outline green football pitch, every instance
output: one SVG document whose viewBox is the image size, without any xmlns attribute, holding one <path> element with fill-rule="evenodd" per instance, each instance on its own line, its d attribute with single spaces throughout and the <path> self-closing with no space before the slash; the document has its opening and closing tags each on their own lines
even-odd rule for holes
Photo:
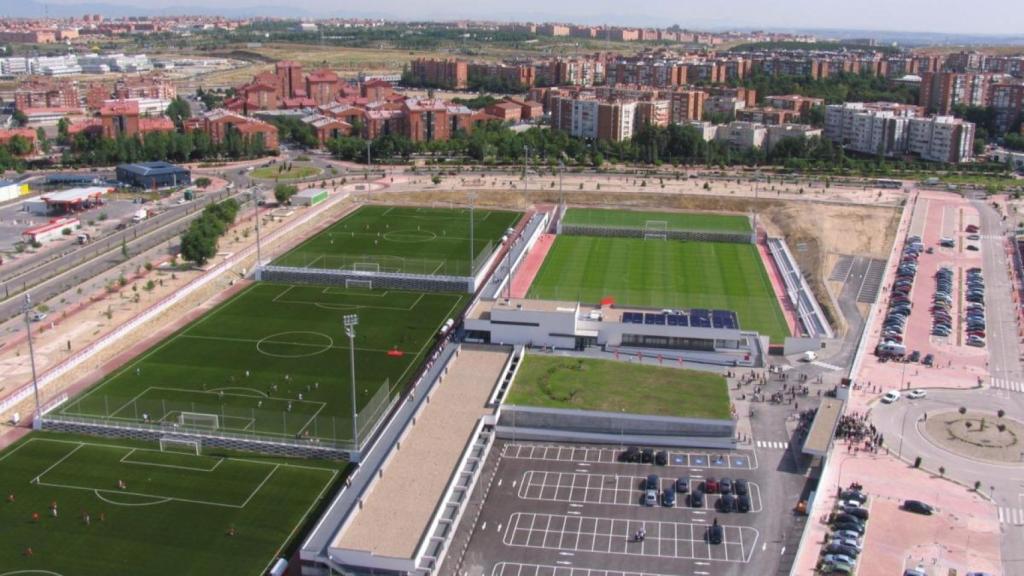
<svg viewBox="0 0 1024 576">
<path fill-rule="evenodd" d="M 649 307 L 726 309 L 736 312 L 741 327 L 769 336 L 773 342 L 780 342 L 790 333 L 755 245 L 717 242 L 687 242 L 664 240 L 559 235 L 531 286 L 527 297 L 537 299 L 576 300 L 595 304 L 610 296 L 619 305 Z"/>
<path fill-rule="evenodd" d="M 355 343 L 356 387 L 361 437 L 377 420 L 390 399 L 413 377 L 443 323 L 457 314 L 466 296 L 461 294 L 352 289 L 339 287 L 301 286 L 263 282 L 252 285 L 160 343 L 61 408 L 62 415 L 200 428 L 212 428 L 235 433 L 291 438 L 310 437 L 346 443 L 352 439 L 349 343 L 341 320 L 345 314 L 359 314 Z"/>
<path fill-rule="evenodd" d="M 473 246 L 470 258 L 470 209 L 367 205 L 359 209 L 275 260 L 274 265 L 284 266 L 443 275 L 466 276 L 491 254 L 508 228 L 514 227 L 521 214 L 507 211 L 477 210 L 472 211 Z"/>
<path fill-rule="evenodd" d="M 708 213 L 659 212 L 645 211 L 570 208 L 566 212 L 563 222 L 568 225 L 588 225 L 605 227 L 645 229 L 651 222 L 664 222 L 666 230 L 712 231 L 717 232 L 743 233 L 751 231 L 751 225 L 747 216 Z"/>
<path fill-rule="evenodd" d="M 156 445 L 36 432 L 0 453 L 0 574 L 32 574 L 64 576 L 152 575 L 181 574 L 204 576 L 264 574 L 332 490 L 346 463 L 340 462 L 306 461 L 213 452 L 160 451 Z"/>
</svg>

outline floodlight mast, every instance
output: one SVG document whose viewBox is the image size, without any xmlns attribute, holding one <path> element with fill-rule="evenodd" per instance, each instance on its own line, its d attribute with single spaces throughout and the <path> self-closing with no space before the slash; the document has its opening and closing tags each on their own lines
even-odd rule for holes
<svg viewBox="0 0 1024 576">
<path fill-rule="evenodd" d="M 31 329 L 31 321 L 29 315 L 32 308 L 32 302 L 30 294 L 26 293 L 24 299 L 24 319 L 26 327 L 27 340 L 29 349 L 35 405 L 35 415 L 33 421 L 33 427 L 40 430 L 42 426 L 42 417 L 37 375 Z"/>
<path fill-rule="evenodd" d="M 355 326 L 358 325 L 359 319 L 357 314 L 348 314 L 343 317 L 343 324 L 345 328 L 345 332 L 349 339 L 350 351 L 351 389 L 352 423 L 353 451 L 358 450 L 359 446 L 358 439 L 357 408 L 356 378 L 355 365 L 354 345 L 355 335 Z"/>
</svg>

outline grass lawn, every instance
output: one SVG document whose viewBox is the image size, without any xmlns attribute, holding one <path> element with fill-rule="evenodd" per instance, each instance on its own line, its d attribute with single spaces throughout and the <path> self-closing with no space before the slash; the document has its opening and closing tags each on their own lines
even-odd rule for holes
<svg viewBox="0 0 1024 576">
<path fill-rule="evenodd" d="M 709 213 L 692 213 L 616 210 L 571 208 L 566 211 L 564 223 L 572 225 L 591 225 L 621 228 L 645 228 L 645 224 L 650 221 L 665 221 L 669 230 L 713 231 L 718 232 L 751 232 L 750 220 L 744 215 L 728 215 Z"/>
<path fill-rule="evenodd" d="M 379 392 L 387 380 L 393 396 L 412 378 L 443 322 L 459 313 L 466 295 L 350 289 L 340 287 L 300 286 L 262 282 L 251 286 L 160 343 L 61 408 L 62 413 L 124 421 L 189 422 L 188 413 L 216 414 L 220 430 L 292 438 L 306 435 L 326 440 L 351 440 L 349 344 L 342 323 L 342 316 L 357 312 L 360 321 L 355 342 L 358 410 L 366 415 L 359 425 L 364 430 L 377 420 L 373 416 L 387 401 L 388 391 Z M 209 422 L 192 420 L 194 427 L 208 427 Z M 388 354 L 396 347 L 403 355 Z"/>
<path fill-rule="evenodd" d="M 515 405 L 614 412 L 681 417 L 726 419 L 730 418 L 730 404 L 725 377 L 710 372 L 642 365 L 617 361 L 528 354 L 518 372 L 506 402 Z"/>
<path fill-rule="evenodd" d="M 188 574 L 198 576 L 233 574 L 257 576 L 264 574 L 335 485 L 346 464 L 342 462 L 306 461 L 205 451 L 201 455 L 160 451 L 156 444 L 36 432 L 0 453 L 0 514 L 4 518 L 0 546 L 0 569 L 9 574 L 58 574 L 80 576 Z M 51 505 L 57 503 L 57 517 L 52 516 Z"/>
<path fill-rule="evenodd" d="M 281 180 L 295 180 L 304 179 L 318 174 L 322 171 L 314 166 L 302 165 L 293 165 L 287 170 L 279 170 L 280 164 L 274 164 L 274 165 L 257 168 L 252 171 L 251 176 L 258 179 Z"/>
<path fill-rule="evenodd" d="M 736 313 L 741 328 L 757 331 L 771 337 L 772 342 L 780 343 L 790 333 L 756 248 L 753 244 L 714 242 L 694 242 L 560 235 L 556 240 L 528 292 L 528 298 L 579 301 L 595 304 L 610 296 L 620 305 L 661 308 L 666 307 L 683 309 L 702 308 L 731 310 Z"/>
<path fill-rule="evenodd" d="M 466 209 L 407 207 L 368 205 L 359 209 L 277 259 L 275 265 L 338 269 L 378 267 L 380 271 L 427 274 L 470 275 L 470 211 Z M 506 230 L 514 226 L 521 216 L 519 212 L 475 210 L 473 214 L 473 255 L 477 262 L 485 260 L 498 245 Z"/>
</svg>

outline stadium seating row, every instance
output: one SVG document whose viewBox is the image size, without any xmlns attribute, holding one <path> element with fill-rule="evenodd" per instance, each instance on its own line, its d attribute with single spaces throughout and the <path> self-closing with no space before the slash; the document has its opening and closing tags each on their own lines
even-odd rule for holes
<svg viewBox="0 0 1024 576">
<path fill-rule="evenodd" d="M 735 312 L 724 310 L 691 309 L 688 315 L 684 314 L 624 312 L 622 318 L 623 323 L 678 326 L 711 327 L 725 329 L 740 329 Z"/>
</svg>

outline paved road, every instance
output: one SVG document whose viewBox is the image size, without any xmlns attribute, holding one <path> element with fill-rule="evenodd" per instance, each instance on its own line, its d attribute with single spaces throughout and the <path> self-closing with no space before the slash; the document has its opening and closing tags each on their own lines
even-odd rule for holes
<svg viewBox="0 0 1024 576">
<path fill-rule="evenodd" d="M 0 286 L 0 321 L 11 318 L 23 310 L 23 293 L 27 290 L 31 293 L 35 302 L 42 302 L 73 287 L 86 279 L 92 278 L 116 265 L 123 259 L 120 252 L 123 240 L 127 242 L 130 252 L 136 254 L 150 249 L 178 235 L 206 204 L 242 193 L 236 190 L 224 191 L 203 195 L 194 202 L 171 208 L 162 213 L 122 231 L 116 232 L 103 239 L 9 278 L 5 278 Z"/>
<path fill-rule="evenodd" d="M 990 494 L 1000 513 L 1004 569 L 1006 574 L 1024 573 L 1024 450 L 1018 463 L 998 464 L 964 457 L 937 446 L 922 434 L 924 414 L 953 410 L 963 406 L 971 410 L 995 412 L 1001 408 L 1011 415 L 1024 415 L 1024 384 L 1014 390 L 991 386 L 988 381 L 982 389 L 962 390 L 930 389 L 926 399 L 914 400 L 902 399 L 892 405 L 878 404 L 872 408 L 872 421 L 886 438 L 886 443 L 897 455 L 909 460 L 920 456 L 925 466 L 931 469 L 944 466 L 947 476 L 969 486 L 980 479 L 983 492 Z M 1012 286 L 1008 271 L 1004 240 L 1007 231 L 1000 215 L 981 198 L 971 202 L 981 215 L 983 271 L 986 282 L 986 315 L 989 320 L 987 335 L 990 374 L 998 381 L 1009 383 L 1024 383 L 1024 373 L 1021 368 L 1016 308 L 1011 295 Z"/>
</svg>

